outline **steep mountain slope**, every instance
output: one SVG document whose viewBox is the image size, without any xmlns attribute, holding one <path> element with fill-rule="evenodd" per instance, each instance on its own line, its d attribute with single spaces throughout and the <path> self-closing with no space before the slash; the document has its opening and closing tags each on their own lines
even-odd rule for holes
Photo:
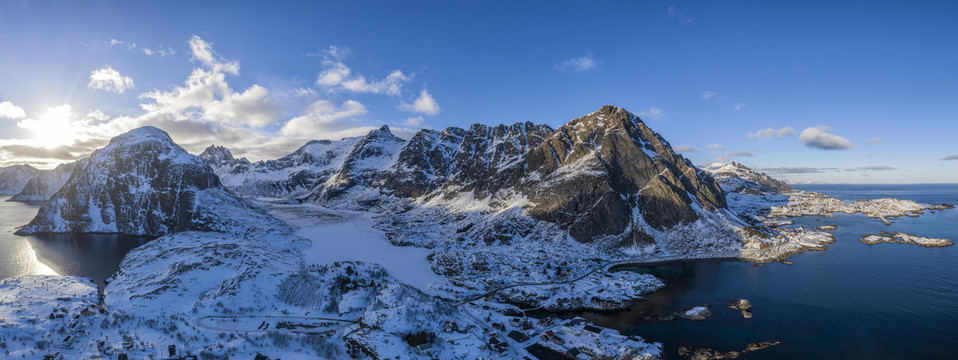
<svg viewBox="0 0 958 360">
<path fill-rule="evenodd" d="M 744 165 L 735 162 L 731 162 L 727 164 L 717 163 L 711 164 L 704 169 L 712 174 L 724 191 L 731 192 L 749 194 L 778 194 L 795 191 L 787 184 L 779 180 L 773 178 L 764 173 L 758 172 Z"/>
<path fill-rule="evenodd" d="M 188 230 L 216 231 L 240 236 L 253 232 L 290 232 L 288 225 L 270 216 L 257 207 L 237 198 L 220 184 L 220 180 L 203 161 L 174 143 L 165 132 L 154 127 L 143 127 L 113 138 L 107 146 L 94 152 L 87 165 L 77 170 L 65 185 L 39 211 L 37 215 L 30 223 L 19 230 L 18 235 L 49 232 L 94 232 L 154 236 Z"/>
<path fill-rule="evenodd" d="M 338 141 L 318 140 L 311 141 L 287 156 L 275 160 L 259 161 L 251 164 L 246 158 L 237 159 L 224 147 L 210 146 L 199 157 L 210 165 L 226 187 L 239 194 L 255 197 L 277 197 L 292 198 L 307 194 L 318 183 L 325 181 L 341 168 L 346 156 L 354 145 L 358 142 L 359 138 L 346 138 Z"/>
<path fill-rule="evenodd" d="M 450 128 L 441 131 L 425 130 L 419 132 L 388 162 L 390 152 L 376 152 L 379 160 L 358 175 L 349 166 L 362 147 L 361 141 L 341 171 L 315 189 L 308 199 L 315 202 L 324 203 L 343 195 L 354 185 L 364 185 L 361 190 L 377 190 L 383 194 L 401 198 L 416 198 L 452 208 L 458 205 L 497 212 L 512 207 L 522 207 L 526 216 L 558 225 L 579 241 L 590 242 L 599 237 L 613 236 L 627 245 L 652 243 L 652 232 L 698 221 L 705 213 L 713 213 L 726 207 L 724 194 L 710 176 L 673 151 L 663 138 L 652 131 L 635 115 L 614 106 L 606 106 L 596 112 L 573 120 L 558 129 L 527 123 L 494 126 L 474 125 L 468 129 Z M 363 140 L 383 137 L 381 128 Z M 402 141 L 388 141 L 390 149 L 397 147 Z"/>
<path fill-rule="evenodd" d="M 39 174 L 40 170 L 34 168 L 28 165 L 13 165 L 15 166 L 4 167 L 0 168 L 0 195 L 14 195 L 20 192 L 29 181 L 31 179 Z"/>
<path fill-rule="evenodd" d="M 84 159 L 73 163 L 62 164 L 51 170 L 41 170 L 35 177 L 31 178 L 19 193 L 10 199 L 12 201 L 47 201 L 68 181 L 74 170 L 78 166 L 83 167 L 88 160 Z"/>
<path fill-rule="evenodd" d="M 315 188 L 306 198 L 313 200 L 328 200 L 336 197 L 355 186 L 370 186 L 382 169 L 390 168 L 396 161 L 402 147 L 406 141 L 392 134 L 388 126 L 384 126 L 379 129 L 372 131 L 360 139 L 344 159 L 342 166 L 338 171 Z"/>
</svg>

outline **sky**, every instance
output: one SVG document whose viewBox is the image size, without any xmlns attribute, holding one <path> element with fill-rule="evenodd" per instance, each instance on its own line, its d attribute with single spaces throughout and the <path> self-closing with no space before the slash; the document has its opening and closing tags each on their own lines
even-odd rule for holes
<svg viewBox="0 0 958 360">
<path fill-rule="evenodd" d="M 811 2 L 745 1 L 411 1 L 324 2 L 52 1 L 11 1 L 0 4 L 0 147 L 0 166 L 24 163 L 46 168 L 85 157 L 113 136 L 143 125 L 157 125 L 194 155 L 213 143 L 254 161 L 282 157 L 311 140 L 360 136 L 385 124 L 406 139 L 422 128 L 468 127 L 473 122 L 492 125 L 531 121 L 556 127 L 610 103 L 635 113 L 695 164 L 735 161 L 792 182 L 863 183 L 943 183 L 958 178 L 958 1 L 845 1 Z"/>
</svg>

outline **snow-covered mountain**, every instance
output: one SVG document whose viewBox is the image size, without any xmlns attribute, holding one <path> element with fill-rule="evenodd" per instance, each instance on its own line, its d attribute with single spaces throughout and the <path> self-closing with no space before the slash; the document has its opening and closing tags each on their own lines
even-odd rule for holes
<svg viewBox="0 0 958 360">
<path fill-rule="evenodd" d="M 706 214 L 726 207 L 724 194 L 710 176 L 673 151 L 668 143 L 635 115 L 614 106 L 606 106 L 596 112 L 573 120 L 558 129 L 530 123 L 490 126 L 475 124 L 468 129 L 422 130 L 407 143 L 387 134 L 385 128 L 373 132 L 357 145 L 341 171 L 315 189 L 308 200 L 325 203 L 347 194 L 340 183 L 364 185 L 356 190 L 373 189 L 389 196 L 435 201 L 446 205 L 467 203 L 470 208 L 482 203 L 490 212 L 518 206 L 534 219 L 555 224 L 581 242 L 589 242 L 598 237 L 611 236 L 629 244 L 653 242 L 651 232 L 695 222 Z M 357 155 L 366 154 L 360 146 L 371 139 L 384 145 L 369 153 L 375 155 L 373 162 Z M 367 164 L 359 176 L 348 166 L 355 162 Z"/>
<path fill-rule="evenodd" d="M 379 129 L 372 131 L 355 143 L 350 152 L 345 157 L 342 165 L 337 172 L 317 186 L 306 198 L 319 201 L 336 198 L 354 186 L 373 186 L 375 180 L 382 170 L 389 168 L 395 163 L 402 147 L 406 141 L 392 134 L 388 126 L 384 126 Z"/>
<path fill-rule="evenodd" d="M 14 195 L 20 192 L 29 181 L 40 173 L 41 171 L 28 165 L 14 165 L 12 166 L 0 168 L 0 195 Z"/>
<path fill-rule="evenodd" d="M 30 179 L 18 194 L 9 199 L 12 201 L 47 201 L 68 181 L 73 172 L 76 167 L 85 165 L 88 160 L 84 159 L 73 163 L 62 164 L 51 170 L 40 170 L 36 176 Z"/>
<path fill-rule="evenodd" d="M 316 184 L 326 181 L 342 167 L 346 156 L 360 138 L 356 137 L 336 141 L 324 140 L 311 141 L 287 156 L 274 160 L 260 161 L 253 163 L 244 158 L 235 159 L 229 150 L 223 147 L 210 146 L 199 157 L 210 165 L 226 187 L 240 194 L 253 197 L 271 197 L 294 198 L 304 195 L 311 191 Z"/>
<path fill-rule="evenodd" d="M 18 234 L 70 232 L 93 232 L 153 236 L 188 230 L 215 231 L 241 236 L 255 231 L 290 232 L 288 225 L 234 195 L 224 187 L 208 165 L 173 142 L 165 132 L 154 127 L 142 127 L 113 138 L 107 146 L 93 152 L 86 165 L 76 170 L 64 186 L 39 211 L 37 215 L 30 223 L 19 230 Z"/>
<path fill-rule="evenodd" d="M 558 129 L 530 123 L 492 126 L 475 124 L 467 129 L 452 127 L 442 130 L 423 129 L 408 141 L 395 137 L 385 125 L 361 138 L 336 141 L 314 141 L 284 158 L 251 164 L 244 159 L 236 159 L 223 147 L 210 147 L 201 156 L 223 179 L 225 185 L 240 194 L 255 197 L 297 197 L 308 188 L 312 189 L 301 199 L 321 204 L 362 203 L 365 208 L 379 204 L 378 196 L 431 202 L 454 211 L 463 207 L 487 211 L 499 211 L 513 207 L 522 208 L 524 216 L 557 225 L 579 241 L 590 242 L 599 237 L 620 239 L 624 245 L 648 244 L 654 242 L 654 233 L 719 213 L 727 206 L 724 194 L 712 177 L 672 150 L 668 142 L 632 113 L 614 106 L 605 106 L 598 111 L 571 121 Z"/>
<path fill-rule="evenodd" d="M 779 194 L 794 191 L 789 185 L 782 181 L 773 178 L 764 173 L 758 172 L 746 166 L 733 161 L 727 164 L 719 163 L 713 163 L 704 168 L 706 171 L 710 172 L 725 192 L 731 192 L 749 194 Z"/>
</svg>

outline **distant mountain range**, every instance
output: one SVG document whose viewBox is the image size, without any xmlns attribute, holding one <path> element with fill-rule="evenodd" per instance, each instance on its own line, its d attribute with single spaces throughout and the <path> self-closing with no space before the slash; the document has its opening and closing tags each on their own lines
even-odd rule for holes
<svg viewBox="0 0 958 360">
<path fill-rule="evenodd" d="M 764 173 L 758 172 L 746 166 L 733 161 L 727 164 L 719 163 L 714 163 L 707 166 L 704 169 L 712 174 L 724 191 L 731 192 L 749 194 L 760 194 L 767 193 L 776 194 L 794 191 L 789 185 L 782 181 L 773 178 Z"/>
<path fill-rule="evenodd" d="M 551 223 L 580 242 L 592 242 L 595 238 L 615 239 L 623 246 L 655 244 L 655 235 L 676 226 L 691 224 L 705 217 L 720 216 L 727 207 L 725 193 L 781 193 L 793 190 L 786 184 L 738 163 L 712 164 L 702 170 L 674 151 L 667 141 L 634 115 L 612 105 L 571 121 L 557 129 L 531 123 L 491 126 L 476 124 L 467 129 L 421 130 L 408 141 L 395 136 L 386 125 L 362 137 L 314 141 L 279 159 L 255 162 L 235 158 L 225 146 L 210 146 L 198 157 L 188 154 L 160 130 L 148 126 L 117 137 L 87 160 L 43 172 L 29 167 L 3 168 L 1 174 L 8 188 L 24 183 L 16 200 L 41 200 L 54 196 L 31 223 L 20 230 L 22 234 L 42 232 L 111 232 L 154 236 L 185 230 L 227 229 L 233 222 L 221 210 L 201 206 L 205 201 L 264 215 L 263 211 L 234 196 L 284 198 L 327 205 L 341 204 L 368 209 L 381 203 L 383 197 L 441 205 L 451 212 L 469 202 L 469 208 L 492 212 L 515 208 L 530 219 Z"/>
<path fill-rule="evenodd" d="M 476 124 L 466 129 L 453 127 L 442 130 L 421 130 L 408 141 L 395 137 L 385 125 L 363 137 L 310 143 L 282 159 L 254 163 L 233 157 L 223 147 L 210 147 L 201 156 L 234 192 L 251 197 L 295 197 L 305 201 L 321 203 L 348 201 L 351 194 L 374 190 L 388 196 L 452 202 L 463 198 L 490 204 L 492 210 L 520 206 L 534 219 L 554 223 L 580 241 L 587 242 L 598 236 L 615 236 L 627 241 L 652 242 L 651 231 L 694 222 L 705 212 L 713 212 L 726 207 L 724 194 L 711 176 L 674 151 L 666 140 L 650 129 L 635 115 L 615 106 L 605 106 L 598 111 L 571 121 L 558 129 L 530 123 L 492 126 Z"/>
</svg>

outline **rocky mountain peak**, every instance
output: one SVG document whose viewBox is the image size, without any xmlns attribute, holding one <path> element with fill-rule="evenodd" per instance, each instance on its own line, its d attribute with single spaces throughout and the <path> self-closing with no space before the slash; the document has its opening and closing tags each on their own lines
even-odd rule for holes
<svg viewBox="0 0 958 360">
<path fill-rule="evenodd" d="M 236 160 L 232 154 L 230 150 L 222 146 L 217 146 L 214 144 L 212 144 L 201 153 L 199 157 L 209 164 L 217 164 L 230 163 Z"/>
<path fill-rule="evenodd" d="M 187 230 L 217 231 L 243 235 L 256 227 L 260 231 L 271 229 L 289 229 L 283 223 L 273 218 L 260 209 L 237 198 L 222 186 L 219 178 L 206 163 L 174 143 L 166 133 L 154 127 L 143 127 L 115 137 L 106 147 L 96 150 L 86 164 L 74 170 L 73 174 L 63 186 L 39 211 L 37 215 L 30 223 L 19 230 L 18 234 L 77 232 L 121 233 L 131 235 L 157 236 Z"/>
<path fill-rule="evenodd" d="M 764 173 L 756 171 L 743 164 L 732 161 L 726 164 L 716 162 L 705 167 L 705 170 L 711 173 L 718 182 L 724 191 L 729 192 L 752 194 L 775 194 L 792 191 L 794 190 L 784 182 L 773 178 Z"/>
</svg>

